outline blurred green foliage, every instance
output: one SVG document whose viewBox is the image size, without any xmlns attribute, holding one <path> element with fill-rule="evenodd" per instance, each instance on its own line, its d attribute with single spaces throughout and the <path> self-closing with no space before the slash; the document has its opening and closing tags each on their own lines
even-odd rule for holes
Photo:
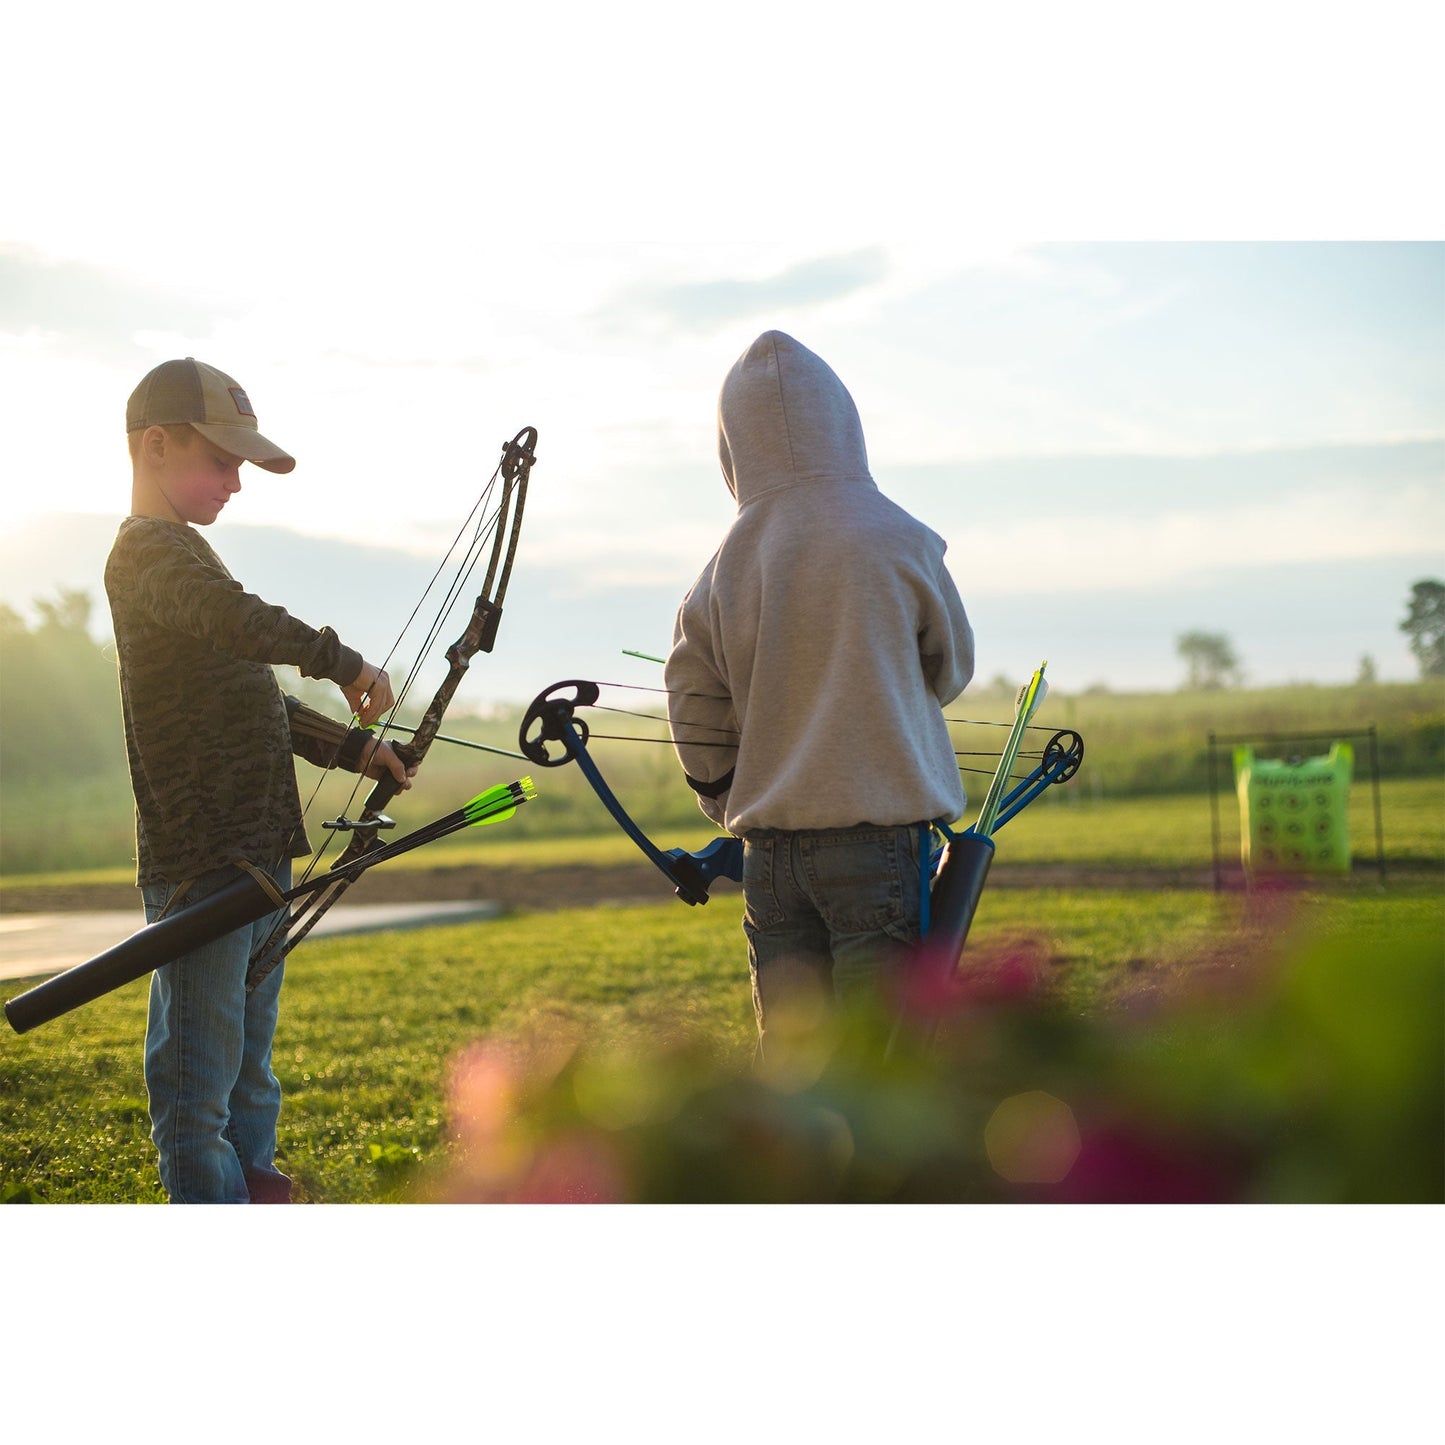
<svg viewBox="0 0 1445 1445">
<path fill-rule="evenodd" d="M 1439 926 L 1321 935 L 1279 953 L 1289 901 L 1265 897 L 1253 925 L 1193 960 L 1171 992 L 1123 993 L 1111 1007 L 1079 1012 L 1046 986 L 1047 961 L 1024 946 L 968 967 L 961 978 L 914 981 L 897 1026 L 892 1009 L 835 1014 L 804 1005 L 770 1034 L 756 1067 L 741 1069 L 686 1041 L 599 1054 L 554 1039 L 482 1040 L 456 1065 L 451 1112 L 464 1154 L 430 1185 L 428 1197 L 454 1201 L 737 1203 L 1384 1203 L 1445 1201 L 1445 999 Z"/>
</svg>

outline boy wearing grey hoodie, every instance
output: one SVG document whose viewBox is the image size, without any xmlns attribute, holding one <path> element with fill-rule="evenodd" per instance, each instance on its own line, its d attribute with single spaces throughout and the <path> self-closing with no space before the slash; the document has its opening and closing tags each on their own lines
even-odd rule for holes
<svg viewBox="0 0 1445 1445">
<path fill-rule="evenodd" d="M 876 991 L 905 946 L 919 940 L 923 824 L 959 819 L 967 803 L 942 710 L 967 686 L 974 669 L 973 629 L 944 562 L 945 541 L 880 493 L 869 472 L 860 415 L 847 389 L 826 362 L 782 331 L 766 331 L 732 366 L 720 391 L 718 419 L 721 468 L 739 509 L 720 546 L 680 605 L 665 675 L 677 752 L 705 815 L 744 841 L 744 920 L 760 1043 L 770 1015 L 783 1003 Z M 731 733 L 737 750 L 714 745 Z"/>
</svg>

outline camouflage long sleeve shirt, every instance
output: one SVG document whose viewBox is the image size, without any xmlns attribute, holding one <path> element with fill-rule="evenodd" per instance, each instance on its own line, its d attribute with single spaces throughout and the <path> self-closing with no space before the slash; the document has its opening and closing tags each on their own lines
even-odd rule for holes
<svg viewBox="0 0 1445 1445">
<path fill-rule="evenodd" d="M 316 629 L 244 590 L 197 531 L 185 524 L 140 515 L 123 520 L 105 567 L 105 583 L 114 625 L 127 753 L 136 806 L 137 883 L 179 882 L 239 858 L 264 868 L 311 851 L 303 825 L 292 753 L 326 768 L 339 763 L 354 770 L 364 734 L 314 713 L 283 694 L 271 666 L 293 665 L 305 676 L 350 684 L 361 669 L 363 659 L 329 628 Z"/>
</svg>

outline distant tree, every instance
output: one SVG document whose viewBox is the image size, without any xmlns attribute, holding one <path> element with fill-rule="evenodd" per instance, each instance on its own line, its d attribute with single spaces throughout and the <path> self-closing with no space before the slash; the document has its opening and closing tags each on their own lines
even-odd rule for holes
<svg viewBox="0 0 1445 1445">
<path fill-rule="evenodd" d="M 1445 676 L 1445 584 L 1436 579 L 1424 579 L 1413 584 L 1406 617 L 1399 628 L 1409 636 L 1409 646 L 1419 665 L 1422 678 Z"/>
<path fill-rule="evenodd" d="M 7 604 L 0 602 L 0 643 L 24 637 L 28 630 L 24 619 L 20 613 Z"/>
<path fill-rule="evenodd" d="M 88 629 L 92 605 L 91 597 L 83 590 L 60 587 L 55 600 L 35 598 L 34 606 L 40 618 L 40 628 L 52 634 L 66 634 L 75 639 L 88 639 Z"/>
<path fill-rule="evenodd" d="M 55 598 L 35 601 L 39 622 L 32 631 L 12 608 L 0 608 L 0 773 L 8 779 L 43 779 L 51 775 L 90 776 L 124 765 L 124 749 L 115 664 L 112 652 L 89 636 L 91 600 L 84 591 L 61 589 Z"/>
<path fill-rule="evenodd" d="M 1192 631 L 1179 636 L 1176 641 L 1176 651 L 1185 662 L 1188 670 L 1186 687 L 1192 690 L 1217 689 L 1238 682 L 1241 671 L 1239 661 L 1227 636 L 1223 634 Z"/>
<path fill-rule="evenodd" d="M 1378 680 L 1378 673 L 1376 664 L 1371 654 L 1365 654 L 1360 659 L 1356 682 L 1356 686 L 1366 686 L 1375 684 Z"/>
</svg>

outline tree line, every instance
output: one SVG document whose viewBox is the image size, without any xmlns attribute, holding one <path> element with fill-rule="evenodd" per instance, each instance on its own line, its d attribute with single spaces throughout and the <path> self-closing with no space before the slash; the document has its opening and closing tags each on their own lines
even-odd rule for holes
<svg viewBox="0 0 1445 1445">
<path fill-rule="evenodd" d="M 34 605 L 38 620 L 32 627 L 11 607 L 0 602 L 0 776 L 13 780 L 67 775 L 78 779 L 113 774 L 126 766 L 113 644 L 96 642 L 89 631 L 93 604 L 85 591 L 61 588 L 53 599 L 38 599 Z M 1445 583 L 1428 578 L 1414 583 L 1399 630 L 1406 634 L 1424 680 L 1445 676 Z M 1224 634 L 1193 630 L 1178 637 L 1175 648 L 1187 667 L 1186 690 L 1239 686 L 1244 674 L 1231 640 Z M 1361 663 L 1359 682 L 1374 681 L 1373 663 L 1366 657 Z M 287 688 L 295 692 L 301 680 L 291 677 Z"/>
<path fill-rule="evenodd" d="M 0 602 L 0 775 L 10 780 L 65 774 L 83 778 L 109 774 L 125 765 L 116 665 L 112 644 L 98 644 L 90 634 L 91 598 L 82 590 L 61 589 L 54 600 L 38 600 L 34 605 L 39 620 L 32 629 L 14 609 Z"/>
</svg>

